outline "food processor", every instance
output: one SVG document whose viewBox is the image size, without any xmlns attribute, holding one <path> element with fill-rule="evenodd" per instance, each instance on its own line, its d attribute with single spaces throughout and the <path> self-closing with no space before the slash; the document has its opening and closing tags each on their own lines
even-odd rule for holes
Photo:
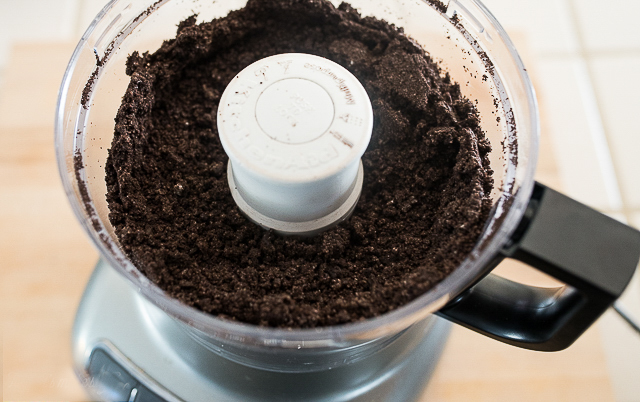
<svg viewBox="0 0 640 402">
<path fill-rule="evenodd" d="M 350 2 L 363 16 L 374 16 L 400 26 L 460 85 L 463 96 L 475 102 L 486 135 L 492 144 L 491 165 L 494 171 L 493 210 L 475 247 L 458 268 L 435 287 L 408 304 L 379 317 L 348 324 L 310 329 L 267 328 L 221 319 L 178 302 L 142 275 L 121 250 L 109 220 L 104 169 L 114 130 L 114 118 L 130 79 L 125 74 L 125 62 L 131 52 L 154 52 L 164 40 L 174 37 L 177 24 L 195 13 L 199 22 L 218 18 L 243 7 L 247 0 L 113 0 L 101 11 L 78 44 L 62 81 L 56 115 L 56 149 L 61 178 L 76 216 L 102 255 L 88 284 L 78 310 L 72 336 L 73 361 L 77 375 L 91 397 L 102 400 L 148 401 L 355 400 L 415 400 L 423 391 L 444 347 L 451 321 L 511 345 L 550 352 L 568 347 L 611 305 L 627 286 L 640 258 L 640 233 L 534 181 L 539 125 L 535 95 L 525 69 L 505 31 L 479 0 L 405 1 L 354 0 Z M 510 281 L 489 273 L 505 258 L 519 259 L 566 284 L 558 288 L 537 288 Z M 304 231 L 322 230 L 322 225 Z M 348 207 L 340 218 L 348 217 Z"/>
</svg>

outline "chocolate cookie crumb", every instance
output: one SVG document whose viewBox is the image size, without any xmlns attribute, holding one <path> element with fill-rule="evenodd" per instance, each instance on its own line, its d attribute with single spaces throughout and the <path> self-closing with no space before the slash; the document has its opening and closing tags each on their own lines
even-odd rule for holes
<svg viewBox="0 0 640 402">
<path fill-rule="evenodd" d="M 459 88 L 403 30 L 373 17 L 363 17 L 346 2 L 336 8 L 326 0 L 250 0 L 243 9 L 231 12 L 228 16 L 198 25 L 194 16 L 179 24 L 176 37 L 151 54 L 132 53 L 126 65 L 131 80 L 116 118 L 115 132 L 106 167 L 110 219 L 124 251 L 141 272 L 174 298 L 216 316 L 263 326 L 303 328 L 341 324 L 377 316 L 407 303 L 432 288 L 455 269 L 473 249 L 491 209 L 492 172 L 489 165 L 490 145 L 481 129 L 474 105 L 462 96 Z M 319 55 L 343 65 L 361 81 L 372 102 L 375 122 L 371 142 L 362 159 L 365 171 L 363 193 L 351 219 L 313 238 L 282 237 L 254 225 L 242 215 L 231 197 L 226 176 L 227 157 L 220 144 L 216 126 L 217 106 L 222 93 L 234 75 L 253 62 L 272 55 L 292 52 Z"/>
</svg>

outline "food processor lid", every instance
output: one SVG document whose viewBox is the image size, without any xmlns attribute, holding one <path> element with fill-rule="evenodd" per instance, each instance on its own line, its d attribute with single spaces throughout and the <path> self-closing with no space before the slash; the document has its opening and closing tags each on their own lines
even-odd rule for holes
<svg viewBox="0 0 640 402">
<path fill-rule="evenodd" d="M 227 86 L 219 102 L 217 124 L 220 141 L 229 158 L 228 173 L 229 188 L 237 205 L 250 220 L 266 229 L 271 229 L 281 234 L 309 236 L 317 234 L 345 220 L 355 208 L 362 188 L 363 170 L 360 160 L 369 143 L 373 127 L 373 113 L 370 101 L 365 89 L 351 73 L 340 65 L 325 58 L 309 54 L 285 53 L 258 60 L 238 73 Z"/>
</svg>

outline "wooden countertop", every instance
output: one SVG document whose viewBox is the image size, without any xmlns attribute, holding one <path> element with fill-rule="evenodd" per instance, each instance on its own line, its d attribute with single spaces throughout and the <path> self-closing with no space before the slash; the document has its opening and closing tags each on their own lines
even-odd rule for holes
<svg viewBox="0 0 640 402">
<path fill-rule="evenodd" d="M 98 256 L 72 213 L 59 178 L 53 148 L 53 118 L 58 88 L 74 46 L 70 44 L 25 44 L 14 48 L 0 91 L 0 296 L 2 315 L 3 400 L 83 401 L 87 398 L 71 370 L 70 333 L 76 307 Z M 443 357 L 423 397 L 423 401 L 614 401 L 599 331 L 594 327 L 566 351 L 554 353 L 531 352 L 508 346 L 456 326 L 444 352 Z M 543 137 L 537 179 L 555 188 L 560 187 L 552 149 L 547 139 Z M 538 282 L 546 280 L 513 262 L 499 269 L 513 277 Z M 543 132 L 545 121 L 542 107 Z"/>
</svg>

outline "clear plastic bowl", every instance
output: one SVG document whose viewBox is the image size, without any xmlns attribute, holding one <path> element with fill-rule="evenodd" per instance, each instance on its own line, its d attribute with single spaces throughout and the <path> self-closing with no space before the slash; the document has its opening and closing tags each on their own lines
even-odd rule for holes
<svg viewBox="0 0 640 402">
<path fill-rule="evenodd" d="M 351 0 L 351 4 L 364 15 L 372 15 L 402 27 L 460 84 L 464 96 L 477 102 L 483 128 L 492 144 L 491 164 L 495 172 L 494 208 L 479 241 L 473 251 L 452 274 L 432 289 L 410 303 L 382 316 L 354 323 L 313 329 L 279 329 L 260 327 L 221 319 L 185 305 L 167 295 L 138 271 L 122 252 L 108 218 L 104 165 L 114 132 L 114 117 L 129 81 L 125 73 L 125 60 L 134 50 L 154 52 L 164 40 L 174 37 L 179 22 L 197 12 L 199 22 L 227 15 L 230 10 L 242 8 L 246 0 L 213 1 L 209 0 L 113 0 L 98 15 L 80 41 L 67 68 L 59 94 L 55 126 L 55 140 L 58 163 L 65 190 L 77 217 L 105 260 L 136 287 L 148 300 L 182 323 L 189 333 L 219 353 L 246 364 L 279 356 L 287 360 L 288 351 L 296 350 L 296 360 L 313 367 L 319 356 L 337 355 L 342 362 L 345 354 L 360 356 L 379 349 L 411 325 L 426 319 L 482 276 L 491 260 L 503 246 L 520 221 L 531 195 L 538 145 L 538 111 L 533 89 L 525 69 L 510 39 L 489 11 L 478 0 L 450 0 L 446 12 L 424 0 L 404 1 Z"/>
</svg>

